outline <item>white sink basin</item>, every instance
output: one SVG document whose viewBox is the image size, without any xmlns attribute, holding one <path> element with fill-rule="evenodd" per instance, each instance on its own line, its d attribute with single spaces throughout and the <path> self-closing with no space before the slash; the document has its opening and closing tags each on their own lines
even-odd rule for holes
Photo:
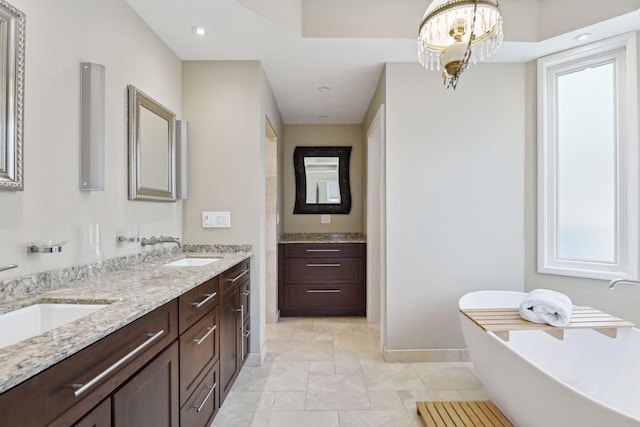
<svg viewBox="0 0 640 427">
<path fill-rule="evenodd" d="M 2 348 L 38 335 L 93 313 L 98 310 L 107 306 L 103 304 L 33 304 L 33 305 L 16 310 L 0 315 L 0 348 Z"/>
<path fill-rule="evenodd" d="M 185 258 L 177 260 L 167 263 L 163 264 L 163 266 L 173 267 L 177 267 L 202 266 L 210 264 L 219 260 L 221 258 Z"/>
</svg>

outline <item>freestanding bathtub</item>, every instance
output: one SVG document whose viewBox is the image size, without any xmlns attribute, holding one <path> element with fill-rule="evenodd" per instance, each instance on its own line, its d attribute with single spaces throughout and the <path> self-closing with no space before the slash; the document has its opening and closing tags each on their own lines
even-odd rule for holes
<svg viewBox="0 0 640 427">
<path fill-rule="evenodd" d="M 615 339 L 589 329 L 565 330 L 563 341 L 541 331 L 511 331 L 507 342 L 483 330 L 460 312 L 461 326 L 466 344 L 477 373 L 492 400 L 516 427 L 615 427 L 640 426 L 640 330 L 635 328 L 620 329 Z M 465 295 L 459 299 L 459 308 L 496 308 L 517 307 L 527 293 L 508 291 L 477 291 Z"/>
</svg>

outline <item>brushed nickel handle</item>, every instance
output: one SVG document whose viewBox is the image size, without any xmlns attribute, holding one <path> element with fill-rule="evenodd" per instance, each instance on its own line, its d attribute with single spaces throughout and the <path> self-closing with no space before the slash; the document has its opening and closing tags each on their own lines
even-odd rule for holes
<svg viewBox="0 0 640 427">
<path fill-rule="evenodd" d="M 193 306 L 197 309 L 201 307 L 205 304 L 212 299 L 216 297 L 217 293 L 218 292 L 215 292 L 211 294 L 203 294 L 207 297 L 205 299 L 200 302 L 195 302 L 190 304 Z"/>
<path fill-rule="evenodd" d="M 240 312 L 241 336 L 244 336 L 244 305 L 241 305 Z M 240 352 L 241 357 L 241 361 L 244 361 L 244 341 L 245 340 L 241 339 L 241 354 Z"/>
<path fill-rule="evenodd" d="M 339 252 L 342 250 L 338 249 L 306 249 L 306 252 Z"/>
<path fill-rule="evenodd" d="M 243 336 L 245 339 L 249 337 L 251 332 L 249 329 L 246 334 L 243 335 Z"/>
<path fill-rule="evenodd" d="M 149 338 L 129 353 L 120 359 L 112 365 L 89 381 L 84 384 L 73 384 L 72 387 L 76 389 L 73 396 L 78 397 L 92 387 L 97 383 L 126 363 L 166 332 L 161 330 L 154 334 L 146 334 L 151 338 Z"/>
<path fill-rule="evenodd" d="M 242 292 L 243 297 L 244 296 L 248 296 L 250 295 L 250 291 L 244 291 L 246 292 Z"/>
<path fill-rule="evenodd" d="M 233 279 L 226 279 L 225 282 L 235 283 L 233 282 L 235 282 L 250 271 L 249 269 L 242 271 L 240 274 Z"/>
<path fill-rule="evenodd" d="M 203 401 L 198 405 L 197 404 L 193 406 L 196 410 L 196 412 L 200 412 L 210 397 L 217 386 L 217 382 L 212 385 L 207 387 L 209 390 L 205 397 Z"/>
<path fill-rule="evenodd" d="M 305 266 L 310 267 L 341 267 L 341 264 L 339 263 L 333 263 L 331 264 L 308 264 Z"/>
<path fill-rule="evenodd" d="M 334 289 L 320 290 L 316 290 L 310 289 L 305 291 L 308 293 L 341 293 L 341 290 L 339 289 Z"/>
<path fill-rule="evenodd" d="M 193 339 L 192 341 L 197 345 L 201 345 L 204 340 L 208 337 L 216 330 L 217 326 L 218 325 L 215 325 L 211 327 L 206 327 L 207 332 L 202 338 L 198 339 Z"/>
</svg>

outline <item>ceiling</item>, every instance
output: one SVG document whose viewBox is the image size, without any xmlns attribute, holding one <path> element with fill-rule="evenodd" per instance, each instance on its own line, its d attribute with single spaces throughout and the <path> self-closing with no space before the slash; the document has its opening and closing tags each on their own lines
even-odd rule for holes
<svg viewBox="0 0 640 427">
<path fill-rule="evenodd" d="M 148 25 L 173 51 L 181 60 L 258 60 L 263 64 L 285 124 L 361 123 L 386 62 L 417 62 L 416 36 L 420 20 L 431 0 L 126 0 Z M 505 41 L 491 62 L 526 62 L 550 53 L 633 30 L 640 30 L 640 0 L 617 0 L 613 4 L 591 0 L 501 0 L 500 5 L 504 18 Z M 591 32 L 593 37 L 583 42 L 576 42 L 573 37 L 584 32 Z M 207 34 L 201 38 L 191 30 L 195 25 L 207 29 Z M 576 14 L 575 2 L 587 12 Z M 329 91 L 319 91 L 320 87 L 329 87 Z"/>
</svg>

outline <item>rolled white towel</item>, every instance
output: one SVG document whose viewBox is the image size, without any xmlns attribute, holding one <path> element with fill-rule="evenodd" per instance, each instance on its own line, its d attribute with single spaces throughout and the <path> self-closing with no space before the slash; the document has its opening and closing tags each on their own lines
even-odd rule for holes
<svg viewBox="0 0 640 427">
<path fill-rule="evenodd" d="M 521 317 L 526 320 L 537 323 L 546 323 L 555 326 L 565 326 L 570 323 L 572 308 L 572 302 L 568 296 L 562 293 L 546 289 L 535 289 L 528 294 L 519 306 L 519 312 Z"/>
</svg>

